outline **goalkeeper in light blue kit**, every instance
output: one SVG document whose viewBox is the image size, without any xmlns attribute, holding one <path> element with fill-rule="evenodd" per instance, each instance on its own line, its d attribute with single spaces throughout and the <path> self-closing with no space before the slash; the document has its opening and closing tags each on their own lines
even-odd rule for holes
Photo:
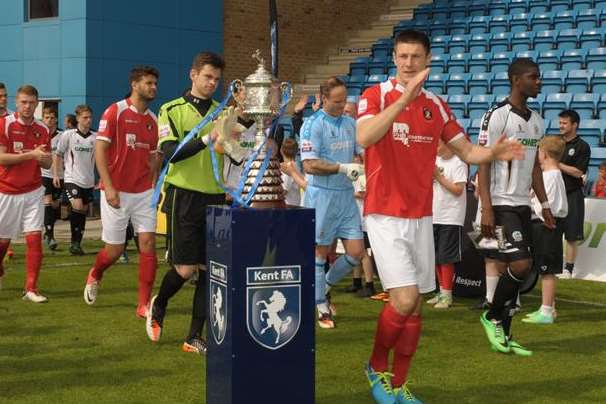
<svg viewBox="0 0 606 404">
<path fill-rule="evenodd" d="M 334 306 L 330 305 L 326 298 L 327 287 L 334 285 L 360 263 L 364 248 L 360 214 L 355 201 L 352 183 L 363 171 L 363 166 L 359 162 L 360 147 L 356 143 L 355 129 L 357 125 L 353 119 L 343 114 L 347 96 L 347 90 L 344 82 L 334 76 L 320 86 L 323 107 L 307 119 L 301 130 L 301 157 L 307 181 L 307 186 L 304 199 L 304 207 L 316 209 L 315 290 L 315 297 L 319 319 L 319 326 L 323 328 L 334 328 Z M 342 239 L 346 254 L 337 259 L 326 275 L 324 271 L 326 259 L 332 244 L 336 238 Z"/>
</svg>

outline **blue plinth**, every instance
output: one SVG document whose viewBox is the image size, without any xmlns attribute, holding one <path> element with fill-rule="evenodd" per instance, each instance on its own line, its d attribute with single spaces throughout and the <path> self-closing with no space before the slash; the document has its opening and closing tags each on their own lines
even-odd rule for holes
<svg viewBox="0 0 606 404">
<path fill-rule="evenodd" d="M 209 207 L 207 213 L 208 295 L 209 299 L 208 328 L 208 348 L 206 374 L 206 404 L 246 404 L 260 402 L 267 404 L 313 404 L 315 399 L 315 368 L 314 242 L 315 238 L 314 211 L 310 209 L 230 209 L 226 207 Z"/>
</svg>

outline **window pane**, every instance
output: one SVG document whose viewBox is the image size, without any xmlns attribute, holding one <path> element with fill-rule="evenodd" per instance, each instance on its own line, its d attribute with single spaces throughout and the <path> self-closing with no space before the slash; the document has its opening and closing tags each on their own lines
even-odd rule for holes
<svg viewBox="0 0 606 404">
<path fill-rule="evenodd" d="M 29 0 L 29 19 L 47 18 L 58 17 L 58 0 Z"/>
</svg>

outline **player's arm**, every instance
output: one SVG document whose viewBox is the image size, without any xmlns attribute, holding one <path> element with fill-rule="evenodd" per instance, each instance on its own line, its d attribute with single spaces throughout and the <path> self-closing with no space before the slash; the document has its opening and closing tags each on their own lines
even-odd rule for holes
<svg viewBox="0 0 606 404">
<path fill-rule="evenodd" d="M 545 226 L 554 230 L 555 226 L 555 220 L 552 214 L 545 189 L 544 184 L 542 172 L 540 165 L 537 151 L 535 158 L 532 174 L 532 188 L 537 198 L 541 204 L 544 221 Z"/>
<path fill-rule="evenodd" d="M 50 157 L 49 153 L 45 152 L 45 145 L 39 145 L 35 149 L 25 153 L 11 153 L 7 152 L 7 148 L 4 146 L 0 146 L 0 165 L 13 165 L 18 164 L 25 161 L 34 160 L 38 161 L 39 165 L 44 168 L 50 168 L 52 161 Z"/>
<path fill-rule="evenodd" d="M 473 144 L 465 137 L 458 137 L 449 142 L 448 145 L 459 158 L 470 164 L 479 164 L 488 163 L 494 160 L 502 160 L 507 161 L 515 159 L 520 160 L 524 158 L 524 148 L 520 143 L 515 140 L 509 140 L 503 133 L 491 147 L 483 147 Z"/>
<path fill-rule="evenodd" d="M 456 182 L 451 180 L 441 173 L 438 167 L 435 167 L 433 175 L 434 179 L 450 193 L 456 196 L 460 196 L 463 192 L 465 187 L 466 182 Z"/>
<path fill-rule="evenodd" d="M 577 178 L 581 178 L 587 171 L 588 166 L 590 158 L 590 150 L 585 148 L 584 148 L 582 152 L 582 158 L 578 161 L 576 166 L 568 165 L 560 162 L 559 167 L 562 172 L 573 177 Z"/>
<path fill-rule="evenodd" d="M 375 115 L 368 118 L 359 119 L 357 122 L 357 142 L 364 148 L 368 147 L 378 142 L 387 132 L 392 125 L 399 113 L 416 98 L 422 88 L 423 84 L 428 76 L 430 69 L 428 68 L 416 74 L 408 83 L 401 96 L 392 104 Z"/>
<path fill-rule="evenodd" d="M 299 170 L 294 162 L 285 162 L 280 164 L 281 171 L 290 176 L 299 187 L 306 190 L 307 185 L 307 181 L 304 176 Z"/>
</svg>

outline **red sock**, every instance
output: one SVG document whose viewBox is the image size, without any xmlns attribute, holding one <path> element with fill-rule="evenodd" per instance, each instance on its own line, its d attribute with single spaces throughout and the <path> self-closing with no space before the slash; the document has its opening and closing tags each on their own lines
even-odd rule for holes
<svg viewBox="0 0 606 404">
<path fill-rule="evenodd" d="M 413 315 L 408 317 L 403 329 L 395 345 L 393 369 L 394 376 L 392 379 L 392 384 L 394 388 L 399 387 L 405 383 L 410 365 L 418 344 L 422 326 L 421 315 Z"/>
<path fill-rule="evenodd" d="M 451 291 L 453 287 L 454 273 L 454 264 L 440 264 L 441 269 L 441 273 L 440 284 L 443 290 L 447 290 Z"/>
<path fill-rule="evenodd" d="M 4 275 L 3 261 L 9 247 L 10 243 L 10 241 L 6 241 L 8 242 L 0 242 L 0 277 Z"/>
<path fill-rule="evenodd" d="M 371 367 L 376 371 L 385 372 L 388 368 L 388 360 L 389 352 L 395 345 L 403 329 L 408 316 L 401 316 L 390 303 L 384 305 L 383 309 L 379 316 L 372 355 L 370 361 Z"/>
<path fill-rule="evenodd" d="M 440 288 L 443 288 L 443 279 L 442 281 L 443 276 L 442 275 L 441 264 L 436 264 L 435 269 L 439 284 Z"/>
<path fill-rule="evenodd" d="M 149 252 L 139 252 L 139 295 L 138 302 L 139 306 L 147 306 L 150 300 L 157 269 L 157 258 L 155 253 Z"/>
<path fill-rule="evenodd" d="M 37 282 L 40 272 L 43 254 L 42 253 L 42 240 L 40 231 L 35 233 L 30 233 L 25 235 L 26 247 L 26 272 L 25 291 L 37 291 Z"/>
<path fill-rule="evenodd" d="M 96 256 L 95 262 L 92 269 L 89 273 L 89 280 L 101 281 L 104 271 L 108 268 L 113 264 L 115 260 L 111 260 L 106 251 L 103 247 Z"/>
</svg>

